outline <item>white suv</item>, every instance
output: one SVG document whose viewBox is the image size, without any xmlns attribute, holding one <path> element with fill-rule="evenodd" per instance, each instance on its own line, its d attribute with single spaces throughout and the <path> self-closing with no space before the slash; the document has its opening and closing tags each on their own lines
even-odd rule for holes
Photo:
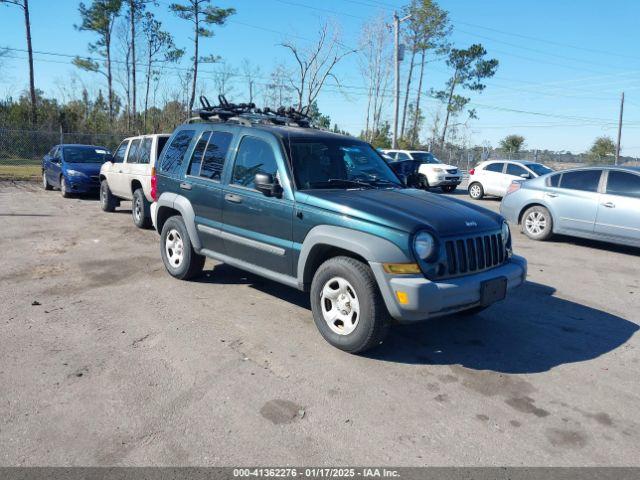
<svg viewBox="0 0 640 480">
<path fill-rule="evenodd" d="M 151 179 L 157 159 L 170 136 L 169 134 L 156 134 L 131 137 L 123 140 L 115 152 L 111 160 L 103 164 L 100 171 L 100 199 L 102 211 L 113 212 L 120 204 L 120 200 L 132 200 L 132 213 L 134 224 L 140 228 L 147 228 L 151 226 L 150 205 L 153 200 L 151 192 Z"/>
<path fill-rule="evenodd" d="M 441 163 L 432 153 L 423 151 L 403 150 L 380 150 L 383 154 L 391 158 L 391 165 L 395 162 L 413 160 L 421 163 L 417 172 L 422 175 L 422 187 L 426 189 L 433 187 L 439 187 L 445 192 L 453 192 L 462 181 L 462 175 L 456 166 L 448 165 Z"/>
<path fill-rule="evenodd" d="M 552 169 L 540 163 L 527 161 L 509 160 L 488 160 L 481 163 L 469 171 L 469 177 L 468 192 L 471 198 L 476 199 L 480 199 L 487 195 L 499 197 L 504 197 L 509 187 L 514 180 L 523 181 L 529 179 L 535 178 L 553 171 Z"/>
</svg>

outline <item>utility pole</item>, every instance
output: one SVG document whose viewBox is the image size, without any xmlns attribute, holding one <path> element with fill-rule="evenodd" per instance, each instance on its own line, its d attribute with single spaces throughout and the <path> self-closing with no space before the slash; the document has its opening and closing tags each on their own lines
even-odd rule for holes
<svg viewBox="0 0 640 480">
<path fill-rule="evenodd" d="M 623 118 L 624 98 L 624 92 L 622 92 L 621 97 L 620 109 L 619 116 L 618 133 L 617 140 L 615 160 L 615 165 L 618 165 L 619 161 L 620 148 L 621 142 L 621 134 Z"/>
<path fill-rule="evenodd" d="M 396 11 L 393 15 L 394 45 L 394 120 L 393 125 L 392 148 L 397 148 L 397 132 L 398 128 L 399 106 L 400 84 L 400 71 L 399 67 L 400 61 L 399 48 L 400 50 L 399 39 L 399 35 L 400 23 L 409 19 L 411 15 L 408 15 L 403 18 L 399 18 Z"/>
</svg>

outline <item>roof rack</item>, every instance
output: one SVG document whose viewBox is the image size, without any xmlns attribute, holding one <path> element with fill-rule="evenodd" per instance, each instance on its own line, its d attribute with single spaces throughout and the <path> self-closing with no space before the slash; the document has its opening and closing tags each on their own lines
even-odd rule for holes
<svg viewBox="0 0 640 480">
<path fill-rule="evenodd" d="M 219 105 L 215 106 L 211 105 L 205 96 L 200 96 L 200 101 L 202 108 L 198 110 L 198 117 L 194 117 L 187 120 L 186 123 L 195 123 L 203 120 L 207 121 L 236 123 L 246 126 L 250 126 L 260 124 L 294 126 L 305 128 L 314 128 L 312 124 L 311 119 L 305 112 L 308 108 L 303 108 L 302 111 L 297 110 L 292 107 L 281 107 L 274 109 L 267 107 L 259 109 L 252 103 L 245 103 L 235 104 L 228 102 L 224 95 L 218 95 Z"/>
</svg>

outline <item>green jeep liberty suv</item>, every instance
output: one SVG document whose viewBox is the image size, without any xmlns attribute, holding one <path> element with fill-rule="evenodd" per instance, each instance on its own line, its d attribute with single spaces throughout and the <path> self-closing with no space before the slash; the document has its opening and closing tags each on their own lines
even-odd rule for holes
<svg viewBox="0 0 640 480">
<path fill-rule="evenodd" d="M 199 118 L 183 124 L 174 131 L 157 165 L 152 181 L 152 220 L 161 237 L 161 255 L 167 271 L 176 278 L 189 279 L 201 274 L 206 256 L 309 293 L 314 321 L 322 336 L 333 346 L 356 354 L 380 344 L 391 322 L 412 322 L 459 312 L 475 313 L 504 298 L 508 291 L 526 281 L 527 260 L 512 254 L 509 227 L 501 216 L 469 203 L 405 186 L 377 152 L 367 142 L 310 127 L 304 116 L 291 111 L 257 111 L 251 106 L 209 107 L 207 103 Z"/>
</svg>

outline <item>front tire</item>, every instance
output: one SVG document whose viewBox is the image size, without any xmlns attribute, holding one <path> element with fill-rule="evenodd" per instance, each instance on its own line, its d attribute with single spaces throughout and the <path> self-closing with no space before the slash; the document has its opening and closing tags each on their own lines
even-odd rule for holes
<svg viewBox="0 0 640 480">
<path fill-rule="evenodd" d="M 454 192 L 457 186 L 455 185 L 444 185 L 446 186 L 441 186 L 441 190 L 445 193 L 449 193 Z"/>
<path fill-rule="evenodd" d="M 42 175 L 43 188 L 48 191 L 52 190 L 52 187 L 47 180 L 45 170 L 44 172 L 43 170 Z"/>
<path fill-rule="evenodd" d="M 60 176 L 60 191 L 63 198 L 70 198 L 71 196 L 70 192 L 68 191 L 67 182 L 64 176 Z"/>
<path fill-rule="evenodd" d="M 483 198 L 484 196 L 484 192 L 483 188 L 481 184 L 477 182 L 471 184 L 468 188 L 468 192 L 470 197 L 475 200 L 479 200 Z"/>
<path fill-rule="evenodd" d="M 200 275 L 203 269 L 206 258 L 198 254 L 194 250 L 183 219 L 179 216 L 172 216 L 167 220 L 162 228 L 160 246 L 162 259 L 169 274 L 176 278 L 183 280 L 188 280 Z"/>
<path fill-rule="evenodd" d="M 539 206 L 533 206 L 526 210 L 522 217 L 521 226 L 522 232 L 528 237 L 534 240 L 544 241 L 550 238 L 553 232 L 553 220 L 549 211 L 545 207 Z"/>
<path fill-rule="evenodd" d="M 150 208 L 149 203 L 146 199 L 142 189 L 138 188 L 134 193 L 132 203 L 132 215 L 134 224 L 139 228 L 147 229 L 151 227 Z"/>
<path fill-rule="evenodd" d="M 350 353 L 361 353 L 381 344 L 389 328 L 389 315 L 370 267 L 364 263 L 351 257 L 339 256 L 325 261 L 317 270 L 312 281 L 310 294 L 312 311 L 315 324 L 326 341 L 335 347 Z"/>
<path fill-rule="evenodd" d="M 100 186 L 100 199 L 101 209 L 106 212 L 114 212 L 117 204 L 117 200 L 110 191 L 107 180 L 103 179 Z"/>
</svg>

